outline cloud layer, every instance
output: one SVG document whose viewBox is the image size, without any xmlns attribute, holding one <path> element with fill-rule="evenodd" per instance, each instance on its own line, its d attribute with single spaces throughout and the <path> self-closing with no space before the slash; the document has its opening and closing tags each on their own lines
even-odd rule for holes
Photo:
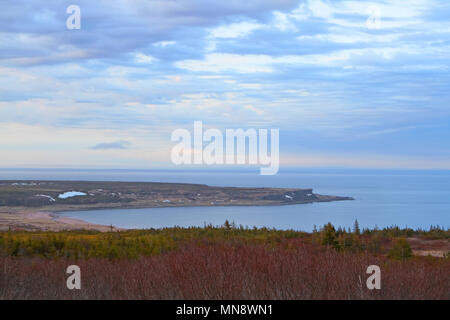
<svg viewBox="0 0 450 320">
<path fill-rule="evenodd" d="M 371 167 L 391 167 L 450 168 L 450 72 L 450 4 L 446 1 L 428 0 L 356 1 L 294 0 L 203 1 L 186 0 L 176 1 L 106 0 L 77 2 L 81 9 L 81 30 L 66 29 L 67 8 L 73 1 L 18 0 L 0 3 L 0 132 L 0 148 L 6 156 L 0 159 L 0 166 L 42 166 L 49 163 L 59 166 L 69 163 L 63 150 L 71 149 L 80 159 L 72 163 L 76 166 L 144 167 L 169 164 L 170 132 L 179 127 L 191 128 L 194 120 L 201 120 L 209 127 L 249 127 L 280 128 L 281 151 L 289 165 L 311 165 L 342 166 L 346 163 Z M 379 28 L 371 28 L 370 21 L 374 6 L 380 12 Z M 57 132 L 74 142 L 68 147 L 50 132 Z M 12 129 L 16 143 L 6 140 Z M 38 139 L 39 145 L 31 145 L 29 141 Z"/>
</svg>

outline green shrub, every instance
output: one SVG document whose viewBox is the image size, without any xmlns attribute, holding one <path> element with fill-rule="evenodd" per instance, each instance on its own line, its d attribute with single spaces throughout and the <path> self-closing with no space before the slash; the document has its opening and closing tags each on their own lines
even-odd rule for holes
<svg viewBox="0 0 450 320">
<path fill-rule="evenodd" d="M 389 250 L 388 256 L 394 259 L 403 260 L 412 257 L 412 250 L 408 242 L 405 238 L 401 238 L 394 240 L 394 244 L 390 251 Z"/>
</svg>

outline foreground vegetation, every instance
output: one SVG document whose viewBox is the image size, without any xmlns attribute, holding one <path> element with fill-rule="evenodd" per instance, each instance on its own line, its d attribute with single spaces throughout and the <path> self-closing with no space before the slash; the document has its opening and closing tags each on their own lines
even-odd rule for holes
<svg viewBox="0 0 450 320">
<path fill-rule="evenodd" d="M 319 230 L 315 230 L 311 233 L 289 230 L 279 230 L 263 228 L 255 228 L 251 229 L 241 226 L 237 226 L 227 221 L 223 226 L 217 227 L 209 225 L 204 227 L 151 229 L 107 232 L 89 231 L 43 232 L 16 231 L 12 232 L 0 232 L 0 256 L 82 259 L 98 257 L 111 259 L 120 258 L 135 258 L 162 254 L 191 242 L 200 242 L 231 241 L 235 243 L 247 243 L 258 244 L 275 247 L 292 239 L 301 239 L 303 243 L 329 246 L 339 251 L 361 252 L 365 251 L 376 254 L 388 254 L 406 238 L 417 237 L 426 240 L 441 240 L 450 241 L 450 231 L 436 227 L 432 227 L 428 230 L 401 229 L 397 227 L 370 230 L 368 229 L 360 230 L 356 220 L 353 230 L 337 229 L 331 224 L 327 224 Z"/>
<path fill-rule="evenodd" d="M 449 243 L 450 231 L 436 227 L 425 230 L 400 229 L 395 227 L 378 230 L 360 230 L 356 222 L 353 230 L 335 229 L 330 223 L 312 233 L 263 229 L 246 229 L 226 222 L 222 227 L 207 226 L 203 228 L 172 228 L 153 230 L 134 230 L 104 233 L 83 231 L 54 233 L 48 232 L 0 232 L 0 299 L 26 299 L 30 298 L 47 299 L 450 299 L 450 258 L 415 257 L 407 239 L 414 237 L 424 241 Z M 67 265 L 78 264 L 82 271 L 82 290 L 68 290 L 65 286 Z M 365 283 L 367 278 L 366 269 L 370 265 L 379 265 L 382 271 L 382 290 L 368 290 Z"/>
</svg>

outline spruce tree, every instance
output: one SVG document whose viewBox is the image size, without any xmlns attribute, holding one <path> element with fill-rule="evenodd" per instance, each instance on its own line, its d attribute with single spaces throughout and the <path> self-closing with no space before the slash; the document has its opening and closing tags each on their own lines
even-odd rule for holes
<svg viewBox="0 0 450 320">
<path fill-rule="evenodd" d="M 355 219 L 353 231 L 356 235 L 360 235 L 360 229 L 359 224 L 357 219 Z"/>
</svg>

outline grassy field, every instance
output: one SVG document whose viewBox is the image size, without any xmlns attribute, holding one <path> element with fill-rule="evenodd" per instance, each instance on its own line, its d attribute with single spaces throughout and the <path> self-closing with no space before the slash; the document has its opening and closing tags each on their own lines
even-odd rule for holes
<svg viewBox="0 0 450 320">
<path fill-rule="evenodd" d="M 135 230 L 107 233 L 82 231 L 64 232 L 0 232 L 0 299 L 450 299 L 450 259 L 448 258 L 450 231 L 437 228 L 426 230 L 401 229 L 394 227 L 381 230 L 359 230 L 357 225 L 353 231 L 336 229 L 329 224 L 312 233 L 263 229 L 247 229 L 227 223 L 223 227 L 185 228 L 171 228 L 155 230 Z M 66 286 L 66 267 L 73 264 L 80 266 L 82 274 L 82 290 L 68 290 Z M 368 290 L 365 284 L 367 278 L 366 269 L 370 265 L 379 265 L 382 271 L 382 290 Z M 442 258 L 415 255 L 415 246 L 445 252 Z"/>
</svg>

